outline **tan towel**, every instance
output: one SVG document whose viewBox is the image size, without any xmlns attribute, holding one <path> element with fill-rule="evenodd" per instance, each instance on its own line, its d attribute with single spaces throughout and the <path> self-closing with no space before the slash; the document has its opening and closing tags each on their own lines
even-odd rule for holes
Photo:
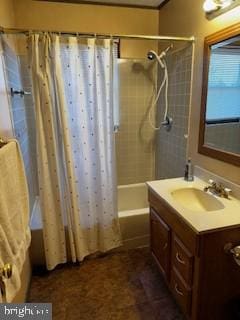
<svg viewBox="0 0 240 320">
<path fill-rule="evenodd" d="M 27 250 L 29 246 L 31 238 L 29 224 L 29 198 L 26 178 L 23 161 L 19 145 L 16 140 L 12 140 L 6 145 L 0 148 L 0 266 L 9 263 L 13 265 L 13 273 L 11 279 L 4 281 L 6 293 L 6 301 L 10 303 L 20 288 L 21 284 L 20 276 L 25 259 Z"/>
</svg>

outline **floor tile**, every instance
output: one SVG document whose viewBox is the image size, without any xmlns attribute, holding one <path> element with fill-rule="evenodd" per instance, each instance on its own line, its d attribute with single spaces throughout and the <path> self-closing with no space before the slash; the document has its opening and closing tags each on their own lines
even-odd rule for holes
<svg viewBox="0 0 240 320">
<path fill-rule="evenodd" d="M 172 298 L 152 258 L 148 248 L 142 248 L 121 252 L 113 252 L 91 259 L 86 259 L 82 264 L 68 264 L 60 266 L 53 271 L 49 272 L 42 272 L 33 275 L 29 297 L 29 302 L 51 302 L 53 305 L 53 320 L 60 320 L 158 320 L 183 320 L 181 312 Z"/>
</svg>

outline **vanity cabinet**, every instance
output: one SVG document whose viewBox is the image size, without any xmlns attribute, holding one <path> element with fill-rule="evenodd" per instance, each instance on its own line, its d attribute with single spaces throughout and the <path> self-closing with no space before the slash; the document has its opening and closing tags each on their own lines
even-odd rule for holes
<svg viewBox="0 0 240 320">
<path fill-rule="evenodd" d="M 182 307 L 183 311 L 187 314 L 189 314 L 191 305 L 192 284 L 193 268 L 193 260 L 194 262 L 193 256 L 183 244 L 176 234 L 173 233 L 172 244 L 172 262 L 171 275 L 170 286 L 173 293 L 176 299 Z"/>
<path fill-rule="evenodd" d="M 166 279 L 169 279 L 170 263 L 170 246 L 171 248 L 170 239 L 171 241 L 170 234 L 170 229 L 167 224 L 165 224 L 158 214 L 154 209 L 150 209 L 150 218 L 151 240 L 151 250 L 154 257 L 162 273 Z"/>
<path fill-rule="evenodd" d="M 167 202 L 158 195 L 149 190 L 151 249 L 152 255 L 165 279 L 168 286 L 187 319 L 196 320 L 236 320 L 240 318 L 236 316 L 236 306 L 237 304 L 240 312 L 240 268 L 234 260 L 231 254 L 227 253 L 225 249 L 227 244 L 239 245 L 240 241 L 240 227 L 231 227 L 212 230 L 201 233 L 196 232 Z"/>
</svg>

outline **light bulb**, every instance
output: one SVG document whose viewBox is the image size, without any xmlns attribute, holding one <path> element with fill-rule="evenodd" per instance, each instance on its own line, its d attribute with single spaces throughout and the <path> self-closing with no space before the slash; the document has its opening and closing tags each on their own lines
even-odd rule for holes
<svg viewBox="0 0 240 320">
<path fill-rule="evenodd" d="M 213 0 L 205 0 L 203 6 L 204 11 L 207 13 L 209 13 L 215 11 L 219 8 L 219 5 Z"/>
<path fill-rule="evenodd" d="M 225 8 L 229 6 L 233 3 L 233 0 L 222 0 L 220 1 L 221 3 L 221 8 Z"/>
</svg>

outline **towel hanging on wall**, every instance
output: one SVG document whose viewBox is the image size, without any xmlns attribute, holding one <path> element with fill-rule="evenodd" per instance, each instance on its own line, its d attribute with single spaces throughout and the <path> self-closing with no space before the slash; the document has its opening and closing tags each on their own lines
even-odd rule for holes
<svg viewBox="0 0 240 320">
<path fill-rule="evenodd" d="M 4 278 L 3 280 L 5 287 L 6 301 L 10 303 L 21 286 L 20 276 L 30 242 L 29 215 L 29 202 L 28 189 L 24 167 L 23 161 L 19 145 L 16 140 L 11 140 L 0 149 L 0 170 L 1 174 L 0 185 L 0 260 L 0 267 L 9 262 L 12 266 L 12 275 L 10 279 Z"/>
</svg>

